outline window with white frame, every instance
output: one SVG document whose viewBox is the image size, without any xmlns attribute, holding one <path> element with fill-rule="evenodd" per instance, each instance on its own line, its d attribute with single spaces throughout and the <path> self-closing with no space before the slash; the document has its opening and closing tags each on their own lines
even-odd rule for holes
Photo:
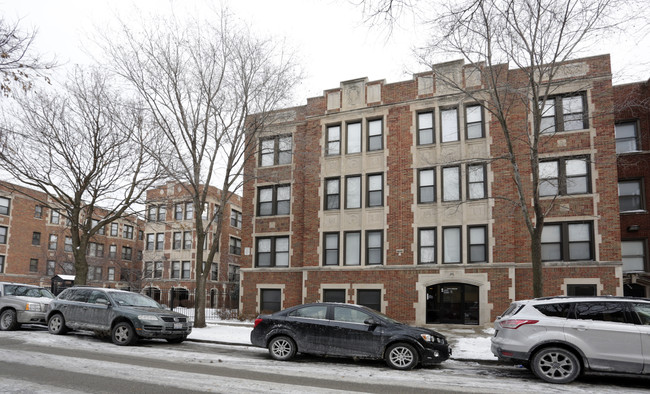
<svg viewBox="0 0 650 394">
<path fill-rule="evenodd" d="M 465 107 L 465 116 L 466 132 L 466 136 L 468 140 L 473 139 L 484 138 L 483 123 L 483 111 L 481 105 L 471 105 Z"/>
<path fill-rule="evenodd" d="M 366 265 L 379 265 L 383 264 L 383 231 L 379 230 L 373 230 L 369 231 L 366 231 Z"/>
<path fill-rule="evenodd" d="M 642 181 L 638 179 L 636 180 L 627 180 L 618 182 L 618 191 L 620 212 L 629 212 L 642 211 L 644 208 L 642 194 Z"/>
<path fill-rule="evenodd" d="M 483 263 L 488 261 L 487 256 L 487 226 L 469 226 L 467 230 L 468 234 L 468 257 L 469 263 Z"/>
<path fill-rule="evenodd" d="M 367 151 L 375 151 L 383 149 L 383 123 L 382 119 L 376 119 L 368 121 L 368 147 Z"/>
<path fill-rule="evenodd" d="M 542 116 L 541 120 L 540 129 L 540 133 L 551 133 L 576 130 L 580 130 L 588 128 L 588 123 L 585 108 L 585 95 L 582 93 L 576 95 L 552 97 L 539 104 Z"/>
<path fill-rule="evenodd" d="M 624 122 L 615 124 L 616 154 L 624 153 L 629 152 L 634 152 L 639 150 L 639 143 L 637 129 L 637 121 L 631 122 Z"/>
<path fill-rule="evenodd" d="M 646 263 L 645 240 L 625 240 L 621 242 L 621 249 L 623 265 L 623 273 L 632 272 L 646 272 Z"/>
<path fill-rule="evenodd" d="M 441 142 L 450 142 L 459 140 L 458 119 L 458 112 L 457 108 L 451 108 L 447 109 L 440 110 L 441 124 Z"/>
<path fill-rule="evenodd" d="M 554 160 L 548 160 L 540 161 L 539 166 L 539 196 L 546 196 L 585 194 L 590 192 L 590 166 L 587 158 L 562 158 Z"/>
<path fill-rule="evenodd" d="M 353 231 L 351 232 L 345 232 L 344 249 L 344 265 L 355 266 L 360 265 L 361 261 L 361 232 L 357 231 Z"/>
<path fill-rule="evenodd" d="M 442 170 L 442 187 L 443 201 L 460 201 L 460 166 L 454 166 L 452 167 L 444 167 Z"/>
<path fill-rule="evenodd" d="M 443 264 L 456 264 L 462 262 L 461 233 L 461 227 L 444 227 L 443 230 L 443 246 Z"/>
<path fill-rule="evenodd" d="M 327 139 L 326 144 L 326 156 L 340 155 L 341 151 L 340 149 L 341 143 L 341 129 L 340 125 L 328 126 L 326 136 Z"/>
<path fill-rule="evenodd" d="M 346 151 L 346 153 L 351 154 L 356 153 L 360 153 L 362 148 L 362 139 L 361 122 L 355 122 L 353 123 L 348 123 L 347 126 Z"/>
<path fill-rule="evenodd" d="M 567 261 L 592 260 L 594 246 L 591 222 L 568 222 L 566 223 L 545 223 L 542 233 L 542 261 Z"/>
<path fill-rule="evenodd" d="M 324 233 L 324 242 L 323 265 L 330 266 L 339 265 L 339 232 L 333 233 Z"/>
<path fill-rule="evenodd" d="M 279 237 L 260 237 L 256 239 L 256 267 L 289 267 L 289 237 L 283 236 Z"/>
<path fill-rule="evenodd" d="M 361 175 L 355 175 L 353 176 L 346 176 L 346 193 L 345 208 L 348 209 L 361 208 Z"/>
<path fill-rule="evenodd" d="M 368 207 L 375 207 L 383 205 L 383 174 L 372 174 L 367 176 L 367 203 Z"/>
<path fill-rule="evenodd" d="M 423 228 L 418 231 L 419 248 L 418 249 L 418 262 L 421 264 L 432 264 L 436 263 L 436 228 Z"/>
<path fill-rule="evenodd" d="M 418 203 L 430 203 L 435 202 L 436 195 L 435 184 L 435 168 L 429 168 L 427 169 L 422 169 L 418 170 Z"/>
<path fill-rule="evenodd" d="M 428 111 L 426 112 L 421 112 L 417 114 L 417 145 L 426 145 L 435 143 L 434 120 L 434 111 Z"/>
</svg>

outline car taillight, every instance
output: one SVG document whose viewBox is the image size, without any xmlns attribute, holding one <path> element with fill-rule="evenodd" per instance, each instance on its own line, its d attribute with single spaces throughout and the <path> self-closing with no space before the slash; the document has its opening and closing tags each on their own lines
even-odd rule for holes
<svg viewBox="0 0 650 394">
<path fill-rule="evenodd" d="M 499 322 L 500 326 L 504 328 L 512 329 L 516 329 L 524 325 L 531 324 L 535 324 L 539 321 L 537 320 L 521 319 L 507 319 L 509 320 L 504 320 Z"/>
<path fill-rule="evenodd" d="M 255 319 L 254 324 L 254 328 L 260 323 L 264 320 L 260 318 L 256 318 L 258 319 Z"/>
</svg>

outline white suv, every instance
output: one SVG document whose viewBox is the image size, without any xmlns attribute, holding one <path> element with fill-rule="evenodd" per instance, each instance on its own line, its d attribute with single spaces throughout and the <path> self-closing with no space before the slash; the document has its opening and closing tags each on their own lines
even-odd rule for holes
<svg viewBox="0 0 650 394">
<path fill-rule="evenodd" d="M 587 370 L 641 374 L 650 374 L 650 299 L 611 297 L 598 297 L 557 297 L 515 301 L 495 322 L 495 335 L 492 339 L 491 352 L 501 360 L 521 364 L 530 369 L 540 378 L 550 383 L 567 383 L 573 381 L 582 372 Z"/>
</svg>

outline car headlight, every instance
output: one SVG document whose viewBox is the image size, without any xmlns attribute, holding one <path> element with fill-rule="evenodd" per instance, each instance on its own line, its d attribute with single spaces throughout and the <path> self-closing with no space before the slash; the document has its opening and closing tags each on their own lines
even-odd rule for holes
<svg viewBox="0 0 650 394">
<path fill-rule="evenodd" d="M 34 311 L 39 312 L 43 309 L 41 309 L 41 305 L 37 303 L 27 303 L 25 309 L 27 311 Z"/>
<path fill-rule="evenodd" d="M 439 343 L 444 344 L 445 340 L 441 337 L 437 337 L 429 334 L 421 334 L 421 337 L 424 341 L 432 343 Z"/>
<path fill-rule="evenodd" d="M 157 316 L 153 315 L 139 315 L 138 318 L 139 320 L 150 321 L 157 321 L 159 320 Z"/>
</svg>

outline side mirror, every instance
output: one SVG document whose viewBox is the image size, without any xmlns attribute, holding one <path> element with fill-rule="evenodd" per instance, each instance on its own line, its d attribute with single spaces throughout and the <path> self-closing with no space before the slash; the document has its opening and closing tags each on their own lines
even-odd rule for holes
<svg viewBox="0 0 650 394">
<path fill-rule="evenodd" d="M 94 302 L 101 305 L 104 305 L 109 306 L 110 304 L 110 303 L 107 299 L 103 298 L 99 298 Z"/>
<path fill-rule="evenodd" d="M 364 323 L 365 324 L 372 326 L 376 326 L 380 325 L 380 322 L 379 322 L 373 318 L 369 318 L 365 320 Z"/>
</svg>

